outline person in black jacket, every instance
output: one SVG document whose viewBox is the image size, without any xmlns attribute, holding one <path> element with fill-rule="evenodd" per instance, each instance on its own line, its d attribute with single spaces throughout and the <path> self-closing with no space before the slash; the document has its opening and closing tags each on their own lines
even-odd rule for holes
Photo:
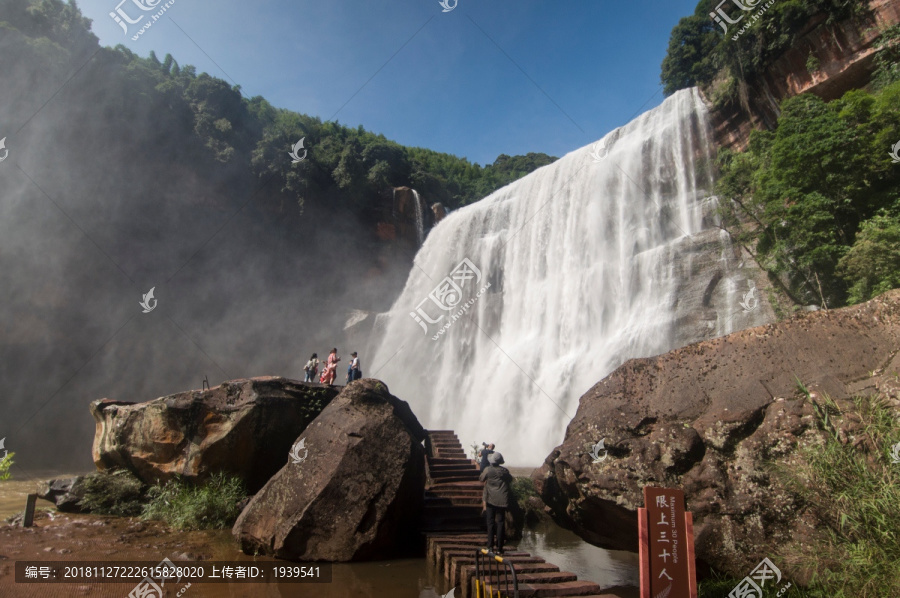
<svg viewBox="0 0 900 598">
<path fill-rule="evenodd" d="M 505 539 L 505 518 L 509 505 L 512 478 L 509 470 L 501 466 L 504 462 L 502 455 L 498 452 L 493 452 L 488 455 L 489 466 L 484 469 L 480 475 L 480 480 L 484 482 L 483 499 L 483 510 L 486 514 L 488 538 L 488 550 L 502 556 Z M 494 543 L 496 533 L 497 544 Z"/>
<path fill-rule="evenodd" d="M 488 467 L 489 463 L 488 458 L 490 454 L 494 452 L 495 445 L 493 443 L 489 444 L 483 444 L 484 448 L 480 451 L 480 471 L 482 471 Z"/>
</svg>

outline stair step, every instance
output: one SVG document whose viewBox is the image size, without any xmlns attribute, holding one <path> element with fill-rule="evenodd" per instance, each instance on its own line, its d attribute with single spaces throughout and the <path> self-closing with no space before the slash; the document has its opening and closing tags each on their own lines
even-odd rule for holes
<svg viewBox="0 0 900 598">
<path fill-rule="evenodd" d="M 466 512 L 458 513 L 449 512 L 451 513 L 425 513 L 422 518 L 422 521 L 431 523 L 438 522 L 468 522 L 479 525 L 479 526 L 484 524 L 484 517 L 479 513 Z"/>
<path fill-rule="evenodd" d="M 452 486 L 444 488 L 438 486 L 434 486 L 427 491 L 431 496 L 448 498 L 452 500 L 457 499 L 476 499 L 480 504 L 483 494 L 482 490 L 475 489 L 473 490 L 460 489 Z"/>
<path fill-rule="evenodd" d="M 482 519 L 483 515 L 481 507 L 472 505 L 474 506 L 455 507 L 457 506 L 443 507 L 426 507 L 423 511 L 423 518 L 427 519 L 444 518 L 475 518 Z"/>
<path fill-rule="evenodd" d="M 519 594 L 520 598 L 526 598 L 530 597 L 539 598 L 561 596 L 585 596 L 598 593 L 602 590 L 599 585 L 595 583 L 586 581 L 570 581 L 566 582 L 545 584 L 539 583 L 519 585 Z"/>
<path fill-rule="evenodd" d="M 445 489 L 454 489 L 466 492 L 470 492 L 475 491 L 479 493 L 483 491 L 483 484 L 476 479 L 468 479 L 457 481 L 448 481 L 445 477 L 434 481 L 428 490 Z"/>
<path fill-rule="evenodd" d="M 519 571 L 517 566 L 516 571 L 517 578 L 520 588 L 524 582 L 529 585 L 538 584 L 557 584 L 567 582 L 577 581 L 577 575 L 571 572 L 551 571 L 541 571 L 529 573 Z M 491 580 L 504 580 L 503 568 L 498 575 L 495 570 L 489 578 Z M 512 576 L 509 576 L 510 581 Z"/>
<path fill-rule="evenodd" d="M 419 528 L 421 532 L 428 533 L 449 531 L 459 533 L 472 533 L 476 532 L 485 533 L 484 524 L 480 525 L 473 522 L 463 522 L 465 521 L 452 522 L 438 521 L 436 522 L 422 521 Z"/>
<path fill-rule="evenodd" d="M 432 473 L 458 473 L 473 474 L 477 477 L 480 475 L 481 471 L 475 466 L 470 463 L 457 463 L 453 464 L 429 465 L 429 471 Z"/>
<path fill-rule="evenodd" d="M 481 496 L 470 495 L 470 496 L 436 497 L 426 496 L 424 505 L 426 509 L 430 507 L 479 507 L 481 506 Z"/>
<path fill-rule="evenodd" d="M 440 475 L 438 476 L 432 476 L 431 480 L 433 485 L 440 484 L 463 483 L 473 481 L 473 480 L 477 481 L 479 477 L 468 475 Z"/>
</svg>

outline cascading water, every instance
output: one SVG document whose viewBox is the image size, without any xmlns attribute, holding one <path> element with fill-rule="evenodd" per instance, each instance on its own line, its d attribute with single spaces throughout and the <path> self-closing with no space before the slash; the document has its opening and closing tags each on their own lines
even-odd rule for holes
<svg viewBox="0 0 900 598">
<path fill-rule="evenodd" d="M 582 148 L 475 203 L 452 213 L 433 229 L 418 254 L 406 285 L 390 312 L 377 318 L 371 352 L 371 375 L 385 381 L 394 395 L 408 401 L 425 427 L 455 429 L 464 443 L 494 441 L 509 463 L 536 465 L 560 442 L 582 394 L 628 358 L 655 355 L 696 340 L 729 332 L 738 327 L 734 305 L 708 306 L 712 285 L 704 292 L 686 292 L 685 280 L 697 275 L 696 240 L 703 236 L 705 255 L 718 252 L 709 262 L 722 264 L 734 258 L 726 235 L 711 226 L 709 191 L 712 187 L 710 131 L 705 107 L 696 90 L 683 90 L 594 145 Z M 734 297 L 735 279 L 725 275 L 724 296 Z M 693 320 L 684 314 L 704 313 Z"/>
<path fill-rule="evenodd" d="M 418 246 L 421 247 L 424 242 L 425 237 L 424 222 L 424 214 L 420 197 L 418 193 L 415 189 L 412 189 L 415 202 L 415 207 L 416 229 Z"/>
</svg>

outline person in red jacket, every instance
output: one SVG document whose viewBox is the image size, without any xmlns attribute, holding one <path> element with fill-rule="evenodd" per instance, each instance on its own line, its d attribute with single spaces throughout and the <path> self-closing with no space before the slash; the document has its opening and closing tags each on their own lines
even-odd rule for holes
<svg viewBox="0 0 900 598">
<path fill-rule="evenodd" d="M 333 385 L 336 375 L 337 363 L 341 361 L 340 357 L 337 354 L 337 349 L 333 348 L 328 356 L 325 370 L 324 383 L 330 386 Z"/>
</svg>

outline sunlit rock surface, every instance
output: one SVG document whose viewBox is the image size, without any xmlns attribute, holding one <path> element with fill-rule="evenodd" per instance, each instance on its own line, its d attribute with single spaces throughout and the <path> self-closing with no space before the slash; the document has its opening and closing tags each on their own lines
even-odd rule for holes
<svg viewBox="0 0 900 598">
<path fill-rule="evenodd" d="M 99 470 L 122 468 L 131 470 L 145 483 L 165 482 L 177 475 L 196 481 L 203 481 L 212 473 L 223 471 L 241 477 L 252 494 L 287 462 L 289 452 L 296 438 L 337 394 L 337 389 L 276 377 L 259 377 L 229 381 L 211 389 L 186 391 L 142 403 L 134 403 L 105 399 L 92 402 L 90 408 L 97 425 L 93 446 L 93 460 Z"/>
<path fill-rule="evenodd" d="M 293 457 L 251 500 L 235 524 L 233 533 L 247 554 L 265 554 L 291 560 L 312 561 L 343 561 L 392 558 L 419 549 L 420 537 L 418 531 L 423 504 L 425 480 L 424 431 L 406 403 L 391 395 L 384 383 L 371 379 L 363 379 L 348 386 L 322 412 L 298 438 Z"/>
<path fill-rule="evenodd" d="M 798 379 L 808 388 L 821 406 L 824 394 L 839 401 L 858 395 L 882 394 L 895 409 L 899 404 L 900 293 L 897 289 L 859 306 L 803 314 L 787 321 L 746 330 L 678 349 L 657 357 L 629 360 L 581 397 L 577 413 L 567 428 L 565 441 L 552 452 L 535 476 L 537 488 L 559 521 L 590 542 L 612 548 L 637 550 L 637 508 L 643 506 L 642 489 L 647 484 L 684 489 L 689 510 L 694 513 L 697 558 L 740 578 L 777 548 L 805 550 L 823 540 L 820 525 L 773 473 L 770 462 L 790 467 L 798 460 L 797 446 L 822 444 L 823 432 L 817 427 L 813 405 L 798 391 Z M 864 435 L 860 425 L 849 416 L 839 423 L 841 442 L 856 444 Z M 591 448 L 603 439 L 605 448 L 590 456 Z"/>
</svg>

